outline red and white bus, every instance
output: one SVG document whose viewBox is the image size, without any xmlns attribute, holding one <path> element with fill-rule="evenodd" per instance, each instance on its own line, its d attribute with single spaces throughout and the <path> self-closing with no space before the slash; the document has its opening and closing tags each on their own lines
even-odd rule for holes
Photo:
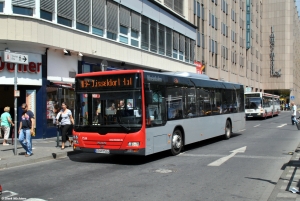
<svg viewBox="0 0 300 201">
<path fill-rule="evenodd" d="M 275 115 L 279 115 L 280 111 L 280 97 L 277 95 L 267 93 L 259 92 L 246 92 L 245 95 L 245 109 L 246 119 L 251 119 L 249 118 L 257 117 L 266 119 L 268 117 L 272 117 Z"/>
<path fill-rule="evenodd" d="M 207 76 L 198 74 L 173 72 L 163 73 L 140 70 L 121 70 L 113 71 L 87 73 L 76 75 L 75 83 L 76 100 L 75 105 L 75 122 L 73 134 L 74 150 L 80 150 L 86 152 L 110 154 L 125 154 L 148 155 L 163 151 L 170 150 L 173 155 L 179 154 L 183 146 L 192 143 L 222 135 L 228 140 L 233 132 L 239 131 L 245 127 L 244 108 L 244 85 L 211 80 Z"/>
</svg>

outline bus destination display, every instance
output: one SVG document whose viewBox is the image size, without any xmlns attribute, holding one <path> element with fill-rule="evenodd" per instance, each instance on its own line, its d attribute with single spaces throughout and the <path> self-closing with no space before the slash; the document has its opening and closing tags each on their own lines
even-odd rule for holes
<svg viewBox="0 0 300 201">
<path fill-rule="evenodd" d="M 103 76 L 87 77 L 81 78 L 77 78 L 77 88 L 80 89 L 93 89 L 116 88 L 133 88 L 134 86 L 134 79 L 136 76 L 137 75 L 128 74 L 130 75 L 125 75 Z"/>
</svg>

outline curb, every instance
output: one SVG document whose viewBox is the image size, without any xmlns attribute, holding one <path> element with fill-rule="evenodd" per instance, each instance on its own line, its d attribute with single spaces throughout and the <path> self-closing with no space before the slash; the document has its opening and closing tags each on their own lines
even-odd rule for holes
<svg viewBox="0 0 300 201">
<path fill-rule="evenodd" d="M 290 178 L 287 178 L 286 176 L 289 172 L 290 170 L 294 170 L 300 165 L 299 162 L 295 162 L 297 161 L 297 152 L 299 152 L 300 144 L 296 147 L 296 148 L 293 154 L 288 162 L 282 166 L 282 170 L 284 167 L 284 169 L 277 183 L 269 197 L 268 201 L 273 201 L 280 199 L 283 199 L 283 197 L 281 197 L 279 198 L 278 195 L 289 194 L 290 196 L 286 199 L 292 200 L 296 198 L 292 198 L 296 196 L 296 194 L 293 194 L 287 190 L 291 187 L 291 182 L 294 180 L 295 170 L 292 174 Z M 285 189 L 281 189 L 281 186 L 286 186 L 286 188 Z M 284 180 L 288 180 L 288 183 L 284 183 Z"/>
<path fill-rule="evenodd" d="M 41 162 L 54 159 L 58 159 L 63 158 L 67 156 L 73 155 L 81 153 L 82 152 L 74 151 L 68 151 L 70 152 L 65 152 L 51 153 L 51 155 L 50 156 L 46 156 L 38 158 L 32 158 L 28 160 L 16 162 L 9 162 L 5 163 L 4 161 L 6 160 L 1 159 L 0 161 L 4 162 L 4 163 L 5 164 L 0 164 L 0 170 L 8 168 L 15 167 L 19 166 L 32 164 L 34 163 Z"/>
</svg>

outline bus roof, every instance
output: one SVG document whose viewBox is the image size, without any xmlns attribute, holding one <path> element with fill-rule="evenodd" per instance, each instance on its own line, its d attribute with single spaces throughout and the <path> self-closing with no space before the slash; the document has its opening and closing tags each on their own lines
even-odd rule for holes
<svg viewBox="0 0 300 201">
<path fill-rule="evenodd" d="M 272 94 L 261 92 L 246 92 L 244 93 L 245 95 L 250 94 L 260 94 L 261 96 L 270 97 L 279 98 L 279 95 Z"/>
</svg>

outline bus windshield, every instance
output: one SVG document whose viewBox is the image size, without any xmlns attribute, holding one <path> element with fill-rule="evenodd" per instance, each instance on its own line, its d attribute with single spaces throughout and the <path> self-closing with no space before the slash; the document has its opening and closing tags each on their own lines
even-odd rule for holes
<svg viewBox="0 0 300 201">
<path fill-rule="evenodd" d="M 75 114 L 75 131 L 88 132 L 109 133 L 107 132 L 124 133 L 135 132 L 141 129 L 142 125 L 142 115 L 141 98 L 142 94 L 140 89 L 121 90 L 117 90 L 102 91 L 86 93 L 80 92 L 76 92 L 76 101 L 77 99 Z"/>
<path fill-rule="evenodd" d="M 246 103 L 245 108 L 248 109 L 256 109 L 261 108 L 261 98 L 246 98 Z"/>
</svg>

